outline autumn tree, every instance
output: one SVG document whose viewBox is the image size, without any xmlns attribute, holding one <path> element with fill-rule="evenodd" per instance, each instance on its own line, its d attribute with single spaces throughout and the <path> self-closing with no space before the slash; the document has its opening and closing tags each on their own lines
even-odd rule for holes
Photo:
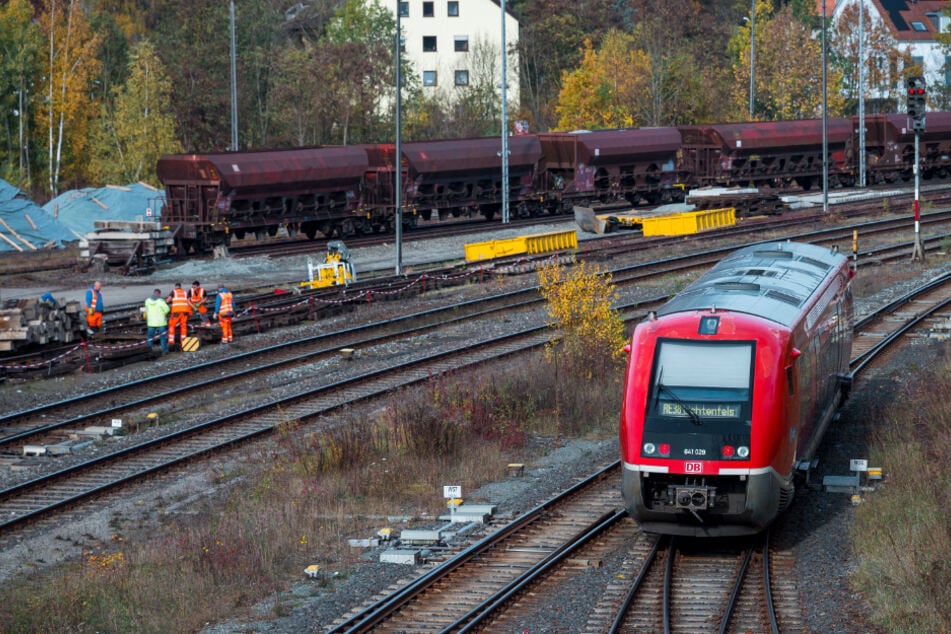
<svg viewBox="0 0 951 634">
<path fill-rule="evenodd" d="M 158 158 L 164 154 L 181 152 L 182 148 L 176 137 L 171 110 L 171 86 L 163 65 L 150 41 L 143 40 L 132 50 L 127 81 L 102 105 L 102 112 L 93 136 L 90 167 L 91 176 L 99 183 L 125 183 L 141 181 L 158 184 L 155 170 Z"/>
<path fill-rule="evenodd" d="M 588 40 L 597 48 L 607 31 L 621 23 L 620 4 L 607 0 L 589 0 L 585 2 L 570 0 L 515 0 L 508 6 L 521 19 L 518 46 L 519 58 L 520 94 L 525 108 L 518 116 L 528 120 L 532 130 L 550 130 L 555 126 L 560 116 L 557 111 L 563 73 L 577 67 L 582 61 L 584 54 L 583 42 Z"/>
<path fill-rule="evenodd" d="M 595 50 L 590 40 L 585 41 L 582 61 L 578 68 L 564 72 L 556 111 L 559 115 L 558 126 L 560 130 L 626 127 L 635 125 L 633 113 L 625 98 L 632 91 L 629 86 L 642 75 L 635 70 L 639 62 L 634 57 L 630 37 L 619 31 L 613 31 L 605 37 L 603 45 L 599 50 Z"/>
<path fill-rule="evenodd" d="M 42 45 L 40 31 L 32 19 L 33 9 L 28 0 L 11 0 L 0 8 L 0 123 L 3 142 L 0 148 L 0 177 L 23 188 L 29 188 L 31 179 L 31 140 L 33 101 L 37 96 L 31 92 L 35 78 L 39 76 L 40 68 L 39 56 Z"/>
<path fill-rule="evenodd" d="M 754 117 L 758 120 L 783 120 L 822 117 L 822 73 L 821 34 L 815 34 L 796 18 L 790 5 L 785 5 L 773 14 L 771 0 L 757 0 L 754 84 Z M 736 120 L 745 120 L 748 115 L 750 72 L 750 31 L 745 28 L 740 30 L 733 45 L 739 54 L 733 66 L 733 101 Z M 829 116 L 841 116 L 845 111 L 845 101 L 841 90 L 842 82 L 841 71 L 830 66 L 827 71 L 827 99 Z"/>
<path fill-rule="evenodd" d="M 48 193 L 52 196 L 57 196 L 62 179 L 81 178 L 86 161 L 86 149 L 91 124 L 95 117 L 98 105 L 93 99 L 93 81 L 102 66 L 97 56 L 101 38 L 91 29 L 83 3 L 76 0 L 45 0 L 38 24 L 45 39 L 43 73 L 45 77 L 45 97 L 37 111 L 37 123 L 46 133 L 47 164 L 46 170 Z"/>
<path fill-rule="evenodd" d="M 865 5 L 849 4 L 843 9 L 839 18 L 830 32 L 830 47 L 834 54 L 833 59 L 836 67 L 842 71 L 844 95 L 847 101 L 849 111 L 855 111 L 859 98 L 859 9 L 864 10 L 863 26 L 864 90 L 866 109 L 872 112 L 893 112 L 903 96 L 903 84 L 900 80 L 904 75 L 903 70 L 912 62 L 909 51 L 898 46 L 896 41 L 881 21 L 873 21 Z"/>
<path fill-rule="evenodd" d="M 562 335 L 559 342 L 550 346 L 548 351 L 550 355 L 559 357 L 563 354 L 568 367 L 584 372 L 586 378 L 609 369 L 622 355 L 626 336 L 624 322 L 620 313 L 613 305 L 617 298 L 617 292 L 609 272 L 596 265 L 590 265 L 583 261 L 570 268 L 553 262 L 539 269 L 540 293 L 546 301 L 548 313 L 553 319 L 552 327 L 560 330 Z"/>
</svg>

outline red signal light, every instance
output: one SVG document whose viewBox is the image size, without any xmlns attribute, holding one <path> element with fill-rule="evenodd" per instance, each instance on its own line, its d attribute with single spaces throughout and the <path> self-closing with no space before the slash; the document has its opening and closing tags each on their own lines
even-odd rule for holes
<svg viewBox="0 0 951 634">
<path fill-rule="evenodd" d="M 662 455 L 669 455 L 670 451 L 670 445 L 667 443 L 661 443 L 659 446 L 659 453 Z"/>
<path fill-rule="evenodd" d="M 735 450 L 733 446 L 726 445 L 722 447 L 722 455 L 727 458 L 733 457 Z"/>
</svg>

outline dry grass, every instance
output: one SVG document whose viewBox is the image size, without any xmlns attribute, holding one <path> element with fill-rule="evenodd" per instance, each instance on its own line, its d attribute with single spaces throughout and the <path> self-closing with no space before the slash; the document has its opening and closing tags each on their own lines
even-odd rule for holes
<svg viewBox="0 0 951 634">
<path fill-rule="evenodd" d="M 591 380 L 568 371 L 569 364 L 539 354 L 527 360 L 506 362 L 466 375 L 432 378 L 427 387 L 395 394 L 371 412 L 352 410 L 326 422 L 328 431 L 317 433 L 288 422 L 278 433 L 276 441 L 247 450 L 224 471 L 209 472 L 209 479 L 223 493 L 212 499 L 178 504 L 187 509 L 163 516 L 154 524 L 138 520 L 119 522 L 113 540 L 92 547 L 79 561 L 60 566 L 53 575 L 38 573 L 0 589 L 0 631 L 59 632 L 114 631 L 167 632 L 172 622 L 179 631 L 198 631 L 205 623 L 246 615 L 254 604 L 300 578 L 304 567 L 317 562 L 323 570 L 344 573 L 362 554 L 347 545 L 346 538 L 372 536 L 381 526 L 380 516 L 431 517 L 442 510 L 441 485 L 452 481 L 470 491 L 502 476 L 508 461 L 531 462 L 539 437 L 575 436 L 598 431 L 605 435 L 615 433 L 620 390 L 621 365 Z M 276 617 L 282 611 L 279 604 L 272 609 Z"/>
<path fill-rule="evenodd" d="M 884 486 L 857 509 L 853 539 L 861 564 L 854 578 L 873 604 L 875 620 L 889 632 L 947 632 L 951 620 L 951 518 L 948 513 L 951 473 L 946 464 L 951 448 L 951 407 L 945 397 L 951 390 L 951 361 L 945 360 L 919 380 L 915 381 L 874 426 L 878 429 L 873 440 L 871 459 L 884 467 L 887 477 Z"/>
</svg>

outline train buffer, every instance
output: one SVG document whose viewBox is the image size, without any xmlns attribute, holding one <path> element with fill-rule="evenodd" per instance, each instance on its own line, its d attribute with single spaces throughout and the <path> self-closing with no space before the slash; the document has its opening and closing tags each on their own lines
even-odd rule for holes
<svg viewBox="0 0 951 634">
<path fill-rule="evenodd" d="M 470 262 L 481 261 L 524 254 L 531 255 L 573 249 L 577 249 L 578 243 L 576 230 L 560 231 L 529 235 L 512 238 L 465 244 L 465 259 Z"/>
</svg>

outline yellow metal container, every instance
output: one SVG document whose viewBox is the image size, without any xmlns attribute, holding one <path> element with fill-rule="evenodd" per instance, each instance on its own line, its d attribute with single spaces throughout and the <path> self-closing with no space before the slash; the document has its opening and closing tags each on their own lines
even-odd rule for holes
<svg viewBox="0 0 951 634">
<path fill-rule="evenodd" d="M 693 234 L 717 228 L 736 224 L 736 216 L 734 208 L 708 210 L 678 213 L 659 217 L 642 219 L 642 230 L 644 236 L 664 236 Z"/>
<path fill-rule="evenodd" d="M 466 261 L 479 261 L 522 254 L 536 254 L 577 248 L 577 233 L 574 229 L 564 231 L 539 234 L 476 243 L 464 244 Z"/>
</svg>

